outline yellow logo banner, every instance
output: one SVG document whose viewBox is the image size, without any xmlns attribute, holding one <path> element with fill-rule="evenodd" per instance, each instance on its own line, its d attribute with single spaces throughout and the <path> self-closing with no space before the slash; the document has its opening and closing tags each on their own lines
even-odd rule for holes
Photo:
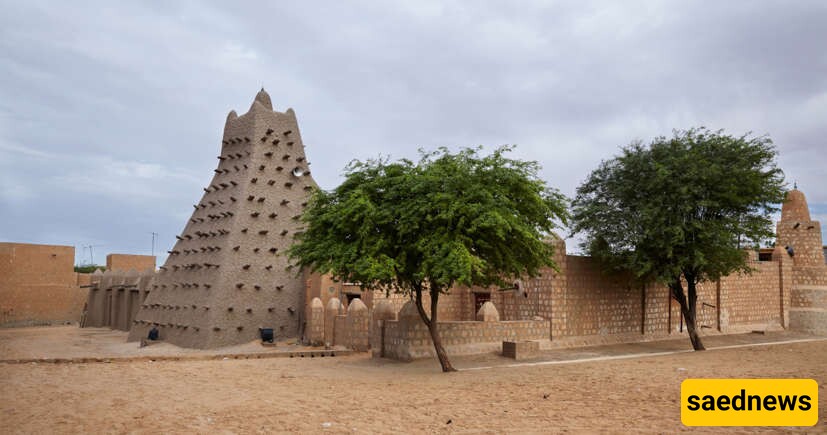
<svg viewBox="0 0 827 435">
<path fill-rule="evenodd" d="M 811 379 L 685 379 L 681 385 L 681 422 L 687 426 L 812 426 L 818 423 L 818 383 Z"/>
</svg>

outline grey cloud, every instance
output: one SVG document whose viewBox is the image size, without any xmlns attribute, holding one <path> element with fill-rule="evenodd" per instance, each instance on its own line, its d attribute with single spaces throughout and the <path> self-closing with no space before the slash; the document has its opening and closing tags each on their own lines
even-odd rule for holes
<svg viewBox="0 0 827 435">
<path fill-rule="evenodd" d="M 214 167 L 224 117 L 229 110 L 246 111 L 259 85 L 268 88 L 277 110 L 295 108 L 317 181 L 326 189 L 335 186 L 347 161 L 378 156 L 415 157 L 419 147 L 519 144 L 516 156 L 540 161 L 544 177 L 569 195 L 595 165 L 632 140 L 669 134 L 672 129 L 703 125 L 737 134 L 749 131 L 771 135 L 780 150 L 780 166 L 801 185 L 812 205 L 827 204 L 824 170 L 827 105 L 827 54 L 821 46 L 827 38 L 827 6 L 822 2 L 581 2 L 566 4 L 543 2 L 442 2 L 421 0 L 401 2 L 260 3 L 178 2 L 157 4 L 90 2 L 68 4 L 33 1 L 6 4 L 0 22 L 0 206 L 6 221 L 0 239 L 73 244 L 106 243 L 112 250 L 148 247 L 151 231 L 162 233 L 162 244 L 170 245 Z M 58 205 L 73 208 L 57 222 L 43 211 Z M 70 159 L 47 158 L 53 155 L 78 157 Z"/>
</svg>

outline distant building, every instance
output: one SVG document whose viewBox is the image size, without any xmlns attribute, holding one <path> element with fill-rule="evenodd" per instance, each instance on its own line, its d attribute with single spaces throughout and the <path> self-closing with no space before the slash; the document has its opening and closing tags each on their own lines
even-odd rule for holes
<svg viewBox="0 0 827 435">
<path fill-rule="evenodd" d="M 154 256 L 123 254 L 109 254 L 106 258 L 106 270 L 115 271 L 121 271 L 125 272 L 130 270 L 134 270 L 139 272 L 148 271 L 155 271 L 156 257 Z"/>
<path fill-rule="evenodd" d="M 24 326 L 71 322 L 79 321 L 87 292 L 79 287 L 78 282 L 83 276 L 74 272 L 75 249 L 71 246 L 65 246 L 19 243 L 0 243 L 0 326 Z"/>
</svg>

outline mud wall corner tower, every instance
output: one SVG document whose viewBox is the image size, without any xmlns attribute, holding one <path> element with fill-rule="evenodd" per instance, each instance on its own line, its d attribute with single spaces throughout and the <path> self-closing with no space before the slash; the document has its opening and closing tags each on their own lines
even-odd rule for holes
<svg viewBox="0 0 827 435">
<path fill-rule="evenodd" d="M 311 176 L 296 118 L 292 108 L 282 112 L 274 111 L 269 95 L 262 89 L 256 96 L 248 112 L 239 117 L 234 110 L 227 115 L 217 169 L 199 204 L 195 204 L 193 213 L 154 281 L 149 295 L 142 304 L 130 330 L 129 341 L 145 338 L 152 326 L 158 328 L 162 339 L 183 347 L 211 348 L 248 342 L 259 337 L 259 328 L 273 328 L 276 338 L 296 337 L 299 333 L 305 286 L 304 279 L 291 268 L 284 253 L 301 227 L 300 216 L 316 184 Z"/>
<path fill-rule="evenodd" d="M 792 283 L 789 299 L 789 325 L 790 329 L 811 333 L 822 334 L 827 333 L 827 264 L 825 264 L 821 226 L 820 222 L 811 219 L 805 195 L 797 189 L 788 192 L 782 207 L 782 215 L 777 227 L 777 246 L 784 249 L 792 256 Z"/>
</svg>

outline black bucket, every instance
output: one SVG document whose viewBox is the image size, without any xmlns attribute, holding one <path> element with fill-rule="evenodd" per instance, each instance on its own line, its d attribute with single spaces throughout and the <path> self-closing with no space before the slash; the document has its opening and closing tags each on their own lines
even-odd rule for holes
<svg viewBox="0 0 827 435">
<path fill-rule="evenodd" d="M 274 333 L 272 328 L 259 328 L 261 339 L 264 342 L 273 343 L 274 339 Z"/>
</svg>

